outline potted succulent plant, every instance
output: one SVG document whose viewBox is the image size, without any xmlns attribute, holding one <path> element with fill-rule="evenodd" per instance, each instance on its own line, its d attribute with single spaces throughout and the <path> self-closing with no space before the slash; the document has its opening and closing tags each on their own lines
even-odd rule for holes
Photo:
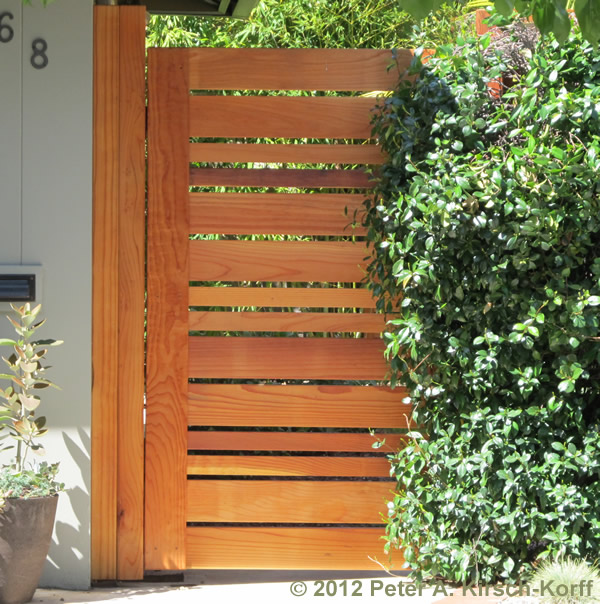
<svg viewBox="0 0 600 604">
<path fill-rule="evenodd" d="M 1 458 L 6 462 L 0 470 L 0 604 L 17 604 L 31 601 L 39 581 L 50 544 L 59 491 L 65 486 L 56 481 L 58 465 L 35 461 L 32 457 L 45 454 L 38 440 L 46 431 L 46 418 L 38 415 L 40 401 L 39 390 L 56 385 L 44 377 L 46 368 L 43 364 L 48 348 L 63 343 L 55 340 L 37 340 L 35 334 L 45 321 L 37 319 L 42 307 L 26 304 L 21 307 L 12 306 L 16 316 L 9 318 L 17 334 L 17 339 L 0 339 L 0 345 L 10 347 L 11 352 L 2 358 L 11 373 L 0 373 L 0 451 L 10 450 L 10 454 L 3 453 Z"/>
</svg>

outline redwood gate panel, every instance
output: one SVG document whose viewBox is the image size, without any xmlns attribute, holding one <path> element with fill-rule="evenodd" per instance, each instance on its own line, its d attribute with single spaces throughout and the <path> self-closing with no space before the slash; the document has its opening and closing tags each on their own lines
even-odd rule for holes
<svg viewBox="0 0 600 604">
<path fill-rule="evenodd" d="M 393 89 L 412 55 L 401 52 L 391 70 L 392 52 L 367 50 L 155 49 L 149 52 L 149 137 L 147 377 L 145 566 L 147 570 L 200 568 L 295 569 L 378 569 L 372 557 L 387 562 L 382 539 L 386 499 L 392 498 L 394 486 L 383 451 L 373 449 L 373 429 L 386 439 L 387 450 L 400 446 L 408 422 L 401 388 L 393 391 L 382 385 L 387 371 L 380 335 L 386 318 L 374 311 L 375 304 L 362 282 L 369 256 L 360 214 L 370 183 L 367 170 L 383 160 L 370 135 L 372 99 L 359 93 Z"/>
</svg>

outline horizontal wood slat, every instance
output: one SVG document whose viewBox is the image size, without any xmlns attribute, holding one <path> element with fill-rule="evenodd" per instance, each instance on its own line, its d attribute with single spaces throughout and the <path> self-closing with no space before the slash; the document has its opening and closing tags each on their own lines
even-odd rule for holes
<svg viewBox="0 0 600 604">
<path fill-rule="evenodd" d="M 361 164 L 379 165 L 384 162 L 385 156 L 380 147 L 373 144 L 294 144 L 208 143 L 190 143 L 190 161 L 205 163 L 224 163 L 243 162 L 292 163 Z"/>
<path fill-rule="evenodd" d="M 193 378 L 286 379 L 384 380 L 389 368 L 383 354 L 385 346 L 380 339 L 365 339 L 258 337 L 213 337 L 202 336 L 189 338 L 189 376 Z"/>
<path fill-rule="evenodd" d="M 367 433 L 313 433 L 291 432 L 192 431 L 188 433 L 188 450 L 221 451 L 286 451 L 319 452 L 373 452 L 373 445 L 377 439 L 385 439 L 385 445 L 377 451 L 389 453 L 396 451 L 404 445 L 405 438 L 402 434 L 389 433 L 379 434 L 375 437 Z"/>
<path fill-rule="evenodd" d="M 190 137 L 261 138 L 364 139 L 371 139 L 371 120 L 377 99 L 366 97 L 301 97 L 279 96 L 214 96 L 190 96 Z"/>
<path fill-rule="evenodd" d="M 401 402 L 408 394 L 404 388 L 393 389 L 371 386 L 236 384 L 189 384 L 189 425 L 224 426 L 265 426 L 373 428 L 408 428 L 412 407 Z"/>
<path fill-rule="evenodd" d="M 325 288 L 233 287 L 204 287 L 196 286 L 189 289 L 189 306 L 256 307 L 288 307 L 311 308 L 375 308 L 375 301 L 370 291 L 364 288 Z"/>
<path fill-rule="evenodd" d="M 373 558 L 391 567 L 389 555 L 384 552 L 384 528 L 308 528 L 286 527 L 187 527 L 187 567 L 195 569 L 223 569 L 338 570 L 362 570 L 381 571 L 381 566 Z M 393 568 L 401 569 L 404 561 L 400 552 L 393 552 Z"/>
<path fill-rule="evenodd" d="M 353 49 L 215 49 L 202 48 L 188 50 L 191 89 L 206 90 L 251 90 L 328 90 L 351 91 L 394 90 L 398 82 L 398 78 L 409 66 L 413 56 L 412 50 L 398 49 L 396 66 L 388 70 L 393 60 L 391 50 Z"/>
<path fill-rule="evenodd" d="M 187 469 L 189 475 L 233 475 L 278 476 L 358 477 L 390 477 L 390 463 L 386 458 L 350 457 L 310 457 L 249 456 L 229 455 L 225 456 L 189 455 Z"/>
<path fill-rule="evenodd" d="M 366 229 L 360 224 L 364 211 L 365 195 L 323 194 L 275 194 L 229 193 L 191 193 L 190 198 L 190 233 L 207 234 L 279 234 L 302 235 L 365 235 Z"/>
<path fill-rule="evenodd" d="M 219 168 L 190 168 L 190 186 L 207 187 L 225 186 L 230 187 L 255 187 L 330 188 L 367 189 L 372 186 L 369 175 L 361 170 L 332 170 L 310 169 L 241 169 Z"/>
<path fill-rule="evenodd" d="M 218 480 L 188 480 L 188 491 L 187 522 L 259 522 L 282 523 L 321 523 L 376 524 L 382 522 L 381 514 L 386 511 L 385 501 L 392 499 L 395 482 L 356 481 Z"/>
<path fill-rule="evenodd" d="M 240 331 L 273 332 L 316 332 L 379 333 L 384 331 L 386 321 L 384 315 L 372 313 L 334 313 L 288 312 L 191 312 L 189 316 L 189 329 L 203 331 Z"/>
<path fill-rule="evenodd" d="M 190 242 L 190 280 L 199 281 L 228 281 L 323 282 L 359 282 L 366 276 L 362 267 L 366 264 L 365 258 L 370 252 L 364 243 L 317 241 L 251 241 L 198 240 Z"/>
</svg>

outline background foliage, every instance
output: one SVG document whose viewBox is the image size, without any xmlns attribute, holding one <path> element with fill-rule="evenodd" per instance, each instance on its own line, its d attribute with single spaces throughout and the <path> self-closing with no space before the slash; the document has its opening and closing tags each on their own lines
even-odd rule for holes
<svg viewBox="0 0 600 604">
<path fill-rule="evenodd" d="M 425 67 L 416 65 L 419 77 L 414 86 L 404 85 L 383 106 L 374 129 L 389 156 L 365 218 L 377 257 L 370 267 L 370 279 L 381 310 L 401 309 L 387 336 L 387 351 L 396 380 L 411 389 L 410 411 L 422 428 L 392 460 L 400 490 L 391 508 L 387 532 L 390 546 L 406 545 L 406 558 L 419 577 L 441 576 L 458 581 L 514 580 L 532 561 L 560 553 L 595 558 L 600 547 L 600 197 L 600 55 L 576 32 L 563 44 L 548 39 L 528 56 L 528 69 L 501 98 L 493 98 L 487 84 L 510 68 L 494 52 L 483 52 L 490 39 L 457 41 L 458 48 L 441 47 Z"/>
<path fill-rule="evenodd" d="M 422 44 L 429 46 L 452 42 L 464 26 L 456 19 L 467 13 L 467 8 L 456 4 L 446 6 L 417 27 L 417 22 L 401 9 L 396 0 L 340 0 L 333 2 L 322 0 L 262 0 L 248 21 L 225 18 L 206 18 L 153 16 L 148 26 L 147 42 L 149 46 L 187 46 L 293 48 L 398 48 L 416 46 L 409 39 L 415 28 Z"/>
<path fill-rule="evenodd" d="M 575 10 L 584 38 L 596 45 L 600 39 L 600 0 L 493 0 L 494 7 L 507 17 L 515 10 L 525 17 L 532 17 L 543 35 L 553 33 L 561 42 L 567 39 L 571 24 L 566 8 Z M 438 19 L 437 14 L 453 9 L 449 6 L 457 7 L 457 3 L 446 3 L 442 0 L 393 0 L 401 10 L 410 14 L 414 19 L 421 20 L 428 18 Z M 369 18 L 369 13 L 376 19 L 381 18 L 377 0 L 343 0 L 332 4 L 339 5 L 343 10 L 339 11 L 338 15 L 342 23 L 347 22 L 364 26 L 352 17 L 361 15 L 362 5 L 366 5 L 364 15 Z M 302 0 L 263 0 L 259 12 L 269 5 L 300 5 Z M 328 3 L 323 0 L 312 0 L 316 16 Z M 482 4 L 482 0 L 461 0 L 459 4 Z M 44 6 L 54 0 L 41 0 Z M 23 0 L 23 4 L 31 4 L 31 0 Z M 382 4 L 389 5 L 388 1 Z"/>
<path fill-rule="evenodd" d="M 574 9 L 580 26 L 583 38 L 596 45 L 600 39 L 600 0 L 491 0 L 487 3 L 493 5 L 497 11 L 506 16 L 511 16 L 515 10 L 523 17 L 532 17 L 544 37 L 553 33 L 558 40 L 562 42 L 567 39 L 572 24 L 567 11 Z M 439 10 L 444 6 L 444 0 L 397 0 L 400 7 L 416 18 L 425 18 Z M 482 5 L 481 0 L 460 0 L 464 3 Z"/>
</svg>

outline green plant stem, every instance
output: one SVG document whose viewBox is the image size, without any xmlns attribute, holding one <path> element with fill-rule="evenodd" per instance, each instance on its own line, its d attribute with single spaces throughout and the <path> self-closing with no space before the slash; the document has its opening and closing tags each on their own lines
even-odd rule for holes
<svg viewBox="0 0 600 604">
<path fill-rule="evenodd" d="M 20 473 L 22 472 L 22 466 L 23 468 L 22 461 L 22 442 L 18 440 L 16 450 L 17 448 L 15 459 L 16 471 Z"/>
</svg>

